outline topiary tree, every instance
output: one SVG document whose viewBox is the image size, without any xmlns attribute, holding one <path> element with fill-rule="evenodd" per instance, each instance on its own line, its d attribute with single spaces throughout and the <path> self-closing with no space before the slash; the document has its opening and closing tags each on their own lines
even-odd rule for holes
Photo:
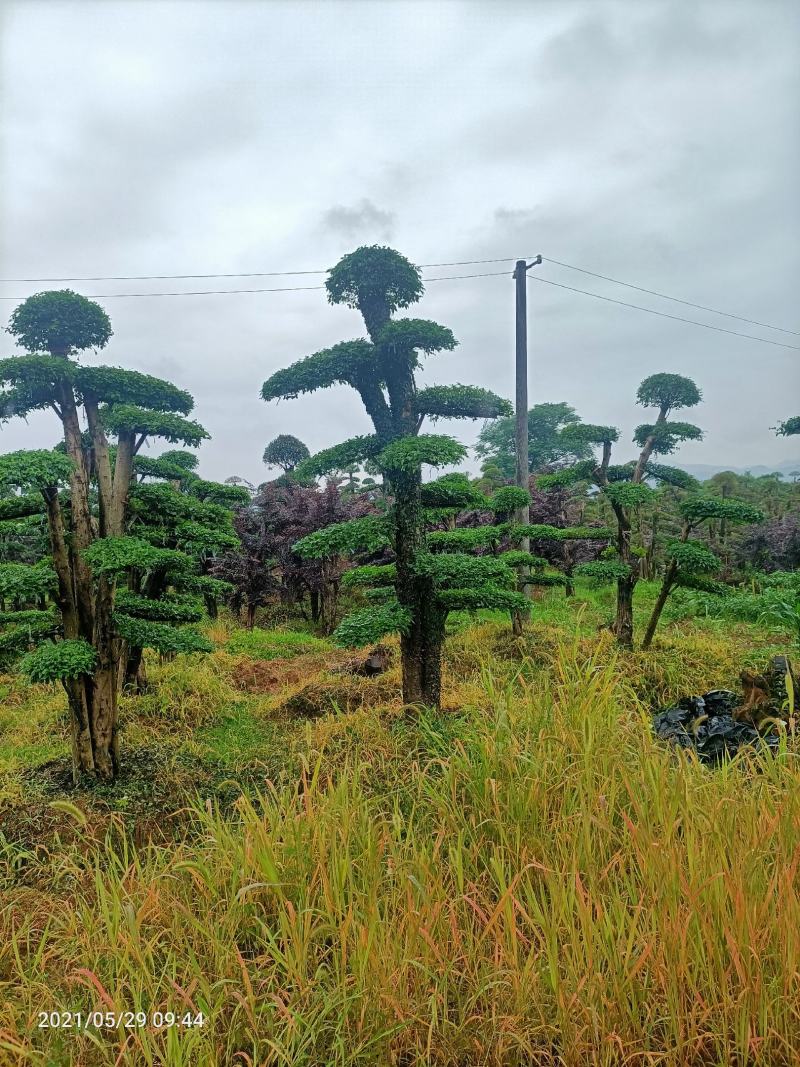
<svg viewBox="0 0 800 1067">
<path fill-rule="evenodd" d="M 661 587 L 647 626 L 641 649 L 649 649 L 668 596 L 678 586 L 685 586 L 709 592 L 727 592 L 728 587 L 714 581 L 713 576 L 718 573 L 721 563 L 719 557 L 704 544 L 689 539 L 691 534 L 711 520 L 725 521 L 729 525 L 736 525 L 761 522 L 764 515 L 754 506 L 738 500 L 693 496 L 683 502 L 680 507 L 684 522 L 680 538 L 669 542 L 666 547 L 666 562 Z"/>
<path fill-rule="evenodd" d="M 153 437 L 196 447 L 208 434 L 199 424 L 186 418 L 193 406 L 192 396 L 168 382 L 133 371 L 107 366 L 85 367 L 71 357 L 85 349 L 104 347 L 112 333 L 108 317 L 99 305 L 68 290 L 36 294 L 13 311 L 8 330 L 30 354 L 0 360 L 0 418 L 25 415 L 36 410 L 52 409 L 62 424 L 63 440 L 60 451 L 12 453 L 0 459 L 0 482 L 26 494 L 40 493 L 47 517 L 57 607 L 63 640 L 38 646 L 21 664 L 32 680 L 61 681 L 67 693 L 71 716 L 74 773 L 76 781 L 81 771 L 104 780 L 112 779 L 118 771 L 117 696 L 124 641 L 134 639 L 128 615 L 115 611 L 115 590 L 119 575 L 164 559 L 162 551 L 139 539 L 126 536 L 126 515 L 135 459 L 144 442 Z M 177 629 L 170 639 L 172 651 L 205 648 L 198 636 Z M 81 413 L 88 429 L 83 433 Z"/>
<path fill-rule="evenodd" d="M 281 468 L 285 475 L 293 472 L 297 465 L 310 456 L 307 446 L 295 436 L 287 434 L 281 434 L 268 443 L 263 454 L 263 462 L 268 466 L 276 466 Z"/>
<path fill-rule="evenodd" d="M 563 571 L 545 568 L 553 563 L 553 548 L 557 545 L 562 548 L 577 543 L 592 540 L 604 542 L 611 537 L 611 531 L 601 527 L 559 526 L 549 523 L 533 523 L 521 526 L 514 523 L 514 515 L 524 505 L 530 505 L 531 497 L 529 492 L 517 486 L 504 486 L 495 491 L 487 502 L 494 514 L 496 523 L 504 533 L 503 545 L 512 547 L 501 556 L 506 563 L 518 567 L 518 588 L 563 586 L 568 589 L 573 580 Z M 511 613 L 513 633 L 518 636 L 522 633 L 524 612 L 514 608 Z M 549 555 L 535 554 L 523 547 L 527 544 L 536 548 L 538 554 L 547 551 Z"/>
<path fill-rule="evenodd" d="M 614 466 L 610 463 L 612 447 L 620 433 L 615 427 L 585 424 L 571 424 L 560 432 L 567 441 L 582 442 L 601 449 L 601 461 L 589 460 L 537 480 L 539 487 L 573 484 L 585 480 L 596 487 L 611 507 L 617 527 L 613 557 L 579 565 L 574 572 L 602 580 L 615 580 L 617 585 L 617 607 L 613 629 L 618 643 L 630 649 L 633 644 L 633 593 L 639 577 L 639 558 L 645 551 L 633 543 L 633 520 L 636 510 L 654 499 L 654 491 L 645 481 L 650 480 L 687 488 L 697 485 L 684 471 L 652 462 L 652 456 L 672 453 L 682 441 L 702 439 L 702 431 L 694 425 L 668 419 L 674 410 L 699 404 L 701 394 L 694 382 L 680 375 L 661 373 L 645 378 L 637 392 L 637 403 L 659 409 L 655 422 L 637 426 L 633 439 L 640 449 L 639 457 L 631 463 Z"/>
<path fill-rule="evenodd" d="M 437 487 L 422 486 L 422 465 L 443 466 L 459 463 L 467 450 L 450 436 L 419 433 L 425 418 L 490 418 L 512 413 L 509 404 L 489 391 L 467 386 L 418 388 L 415 376 L 422 356 L 456 347 L 452 331 L 427 319 L 393 318 L 395 312 L 418 301 L 424 291 L 418 268 L 391 248 L 371 245 L 347 254 L 331 271 L 326 284 L 329 301 L 360 311 L 369 337 L 337 344 L 276 373 L 264 383 L 261 396 L 266 400 L 289 397 L 342 383 L 356 389 L 372 422 L 375 433 L 351 439 L 311 457 L 297 468 L 296 475 L 316 476 L 373 459 L 384 476 L 394 500 L 385 516 L 368 516 L 330 527 L 301 540 L 296 550 L 310 558 L 391 544 L 395 558 L 391 571 L 380 572 L 389 592 L 387 602 L 344 619 L 335 634 L 342 644 L 362 645 L 393 631 L 401 632 L 403 695 L 406 703 L 440 704 L 441 655 L 447 611 L 456 606 L 510 606 L 520 595 L 502 584 L 514 580 L 513 570 L 494 561 L 498 582 L 488 580 L 486 565 L 460 550 L 455 563 L 436 554 L 430 537 L 425 538 L 425 506 L 437 507 Z"/>
<path fill-rule="evenodd" d="M 231 592 L 229 585 L 211 576 L 217 557 L 240 545 L 233 524 L 233 507 L 249 501 L 249 493 L 245 488 L 204 481 L 192 472 L 189 460 L 197 460 L 191 453 L 182 453 L 177 463 L 175 453 L 165 453 L 143 465 L 135 460 L 134 470 L 144 470 L 139 483 L 131 487 L 127 528 L 129 534 L 167 552 L 157 561 L 143 569 L 132 569 L 127 573 L 126 588 L 118 593 L 116 610 L 141 620 L 128 640 L 125 670 L 125 683 L 141 691 L 146 685 L 143 663 L 143 647 L 154 647 L 163 654 L 171 652 L 159 642 L 163 625 L 193 623 L 203 618 L 203 605 L 211 618 L 216 617 L 218 598 Z M 152 639 L 142 643 L 136 638 L 149 633 Z M 176 553 L 182 557 L 181 565 L 175 566 Z M 148 630 L 142 623 L 154 623 Z"/>
</svg>

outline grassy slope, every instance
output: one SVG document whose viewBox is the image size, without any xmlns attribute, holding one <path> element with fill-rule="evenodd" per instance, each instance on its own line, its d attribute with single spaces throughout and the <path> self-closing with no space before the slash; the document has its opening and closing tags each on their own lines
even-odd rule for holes
<svg viewBox="0 0 800 1067">
<path fill-rule="evenodd" d="M 762 662 L 779 638 L 753 628 L 690 623 L 666 629 L 654 654 L 617 655 L 600 625 L 609 615 L 608 592 L 586 590 L 572 603 L 551 594 L 539 602 L 524 644 L 514 646 L 503 618 L 451 619 L 442 715 L 404 716 L 398 697 L 398 669 L 371 681 L 336 672 L 348 657 L 302 635 L 241 634 L 220 623 L 212 633 L 228 651 L 151 668 L 153 691 L 125 704 L 127 775 L 115 789 L 74 796 L 63 793 L 64 705 L 53 691 L 0 680 L 5 699 L 0 726 L 0 888 L 0 1063 L 163 1064 L 454 1064 L 793 1064 L 800 1058 L 800 892 L 800 771 L 795 755 L 711 772 L 666 753 L 650 739 L 644 708 L 685 692 L 733 684 L 742 662 Z M 76 1033 L 35 1028 L 38 1009 L 110 1009 L 202 1008 L 210 1019 L 203 1028 Z M 310 721 L 297 715 L 334 706 L 347 710 Z M 199 795 L 187 809 L 186 789 Z"/>
</svg>

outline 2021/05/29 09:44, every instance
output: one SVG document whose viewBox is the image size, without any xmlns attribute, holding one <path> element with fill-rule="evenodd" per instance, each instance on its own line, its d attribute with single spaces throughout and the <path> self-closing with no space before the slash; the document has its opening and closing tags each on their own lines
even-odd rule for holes
<svg viewBox="0 0 800 1067">
<path fill-rule="evenodd" d="M 96 1011 L 88 1013 L 64 1011 L 39 1011 L 37 1028 L 80 1029 L 107 1029 L 152 1027 L 156 1029 L 171 1027 L 189 1028 L 203 1026 L 207 1020 L 203 1012 L 179 1012 L 167 1011 L 137 1012 L 130 1011 L 118 1012 L 108 1011 L 104 1012 Z"/>
</svg>

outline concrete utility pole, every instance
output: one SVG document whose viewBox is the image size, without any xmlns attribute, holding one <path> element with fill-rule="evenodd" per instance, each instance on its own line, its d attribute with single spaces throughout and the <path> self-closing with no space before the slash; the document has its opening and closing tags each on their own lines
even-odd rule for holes
<svg viewBox="0 0 800 1067">
<path fill-rule="evenodd" d="M 516 283 L 516 423 L 515 443 L 516 459 L 516 485 L 527 490 L 529 483 L 528 406 L 527 297 L 526 283 L 528 269 L 543 262 L 540 254 L 528 265 L 524 259 L 516 262 L 514 276 Z M 528 504 L 517 511 L 516 520 L 519 524 L 528 525 L 530 516 Z M 530 551 L 530 542 L 526 537 L 519 546 L 525 551 Z M 532 591 L 529 585 L 527 589 L 529 596 Z"/>
</svg>

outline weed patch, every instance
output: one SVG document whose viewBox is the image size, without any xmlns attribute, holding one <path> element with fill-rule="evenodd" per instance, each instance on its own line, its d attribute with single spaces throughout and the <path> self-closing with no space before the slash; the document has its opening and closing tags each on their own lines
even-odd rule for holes
<svg viewBox="0 0 800 1067">
<path fill-rule="evenodd" d="M 293 630 L 267 630 L 256 628 L 252 630 L 237 630 L 227 642 L 227 651 L 235 655 L 242 654 L 256 660 L 270 660 L 295 656 L 326 650 L 332 647 L 329 642 L 311 635 Z"/>
</svg>

